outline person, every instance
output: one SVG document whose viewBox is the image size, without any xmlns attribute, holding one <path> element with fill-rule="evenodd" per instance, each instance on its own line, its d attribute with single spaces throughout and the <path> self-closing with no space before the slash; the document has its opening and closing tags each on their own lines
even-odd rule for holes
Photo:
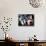
<svg viewBox="0 0 46 46">
<path fill-rule="evenodd" d="M 28 16 L 28 18 L 27 22 L 28 26 L 31 26 L 33 22 L 32 16 Z"/>
<path fill-rule="evenodd" d="M 21 16 L 19 19 L 19 24 L 20 26 L 24 26 L 26 24 L 26 20 Z"/>
</svg>

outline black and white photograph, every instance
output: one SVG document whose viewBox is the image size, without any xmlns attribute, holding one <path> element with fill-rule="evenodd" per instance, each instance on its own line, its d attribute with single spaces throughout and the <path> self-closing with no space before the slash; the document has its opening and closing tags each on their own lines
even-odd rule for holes
<svg viewBox="0 0 46 46">
<path fill-rule="evenodd" d="M 19 14 L 18 19 L 18 25 L 21 26 L 34 26 L 34 14 Z"/>
</svg>

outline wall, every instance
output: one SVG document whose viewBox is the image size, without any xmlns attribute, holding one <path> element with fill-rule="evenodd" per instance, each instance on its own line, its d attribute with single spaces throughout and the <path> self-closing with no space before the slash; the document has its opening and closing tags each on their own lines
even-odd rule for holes
<svg viewBox="0 0 46 46">
<path fill-rule="evenodd" d="M 37 39 L 42 40 L 46 40 L 45 35 L 46 34 L 45 31 L 45 20 L 46 10 L 46 6 L 44 5 L 43 7 L 37 8 L 32 8 L 30 5 L 28 0 L 0 0 L 0 18 L 5 16 L 8 17 L 12 17 L 13 19 L 12 25 L 10 31 L 7 32 L 9 33 L 18 40 L 26 40 L 30 38 L 28 37 L 32 37 L 35 33 L 37 35 Z M 32 27 L 19 27 L 18 24 L 18 14 L 28 14 L 26 13 L 30 14 L 34 14 L 35 18 L 35 25 Z M 2 35 L 2 33 L 5 34 L 1 31 L 0 30 L 0 35 Z M 0 39 L 4 39 L 4 37 L 0 36 Z"/>
</svg>

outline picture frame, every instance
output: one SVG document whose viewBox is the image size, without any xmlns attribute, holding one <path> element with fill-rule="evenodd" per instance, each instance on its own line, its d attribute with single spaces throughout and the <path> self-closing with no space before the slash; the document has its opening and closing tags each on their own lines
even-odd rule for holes
<svg viewBox="0 0 46 46">
<path fill-rule="evenodd" d="M 19 14 L 18 17 L 18 26 L 34 26 L 34 14 Z"/>
</svg>

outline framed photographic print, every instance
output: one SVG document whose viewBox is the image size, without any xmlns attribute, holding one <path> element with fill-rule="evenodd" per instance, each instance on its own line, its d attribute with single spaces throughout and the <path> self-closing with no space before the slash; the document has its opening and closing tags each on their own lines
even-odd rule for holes
<svg viewBox="0 0 46 46">
<path fill-rule="evenodd" d="M 18 26 L 34 26 L 34 14 L 19 14 L 18 17 Z"/>
</svg>

